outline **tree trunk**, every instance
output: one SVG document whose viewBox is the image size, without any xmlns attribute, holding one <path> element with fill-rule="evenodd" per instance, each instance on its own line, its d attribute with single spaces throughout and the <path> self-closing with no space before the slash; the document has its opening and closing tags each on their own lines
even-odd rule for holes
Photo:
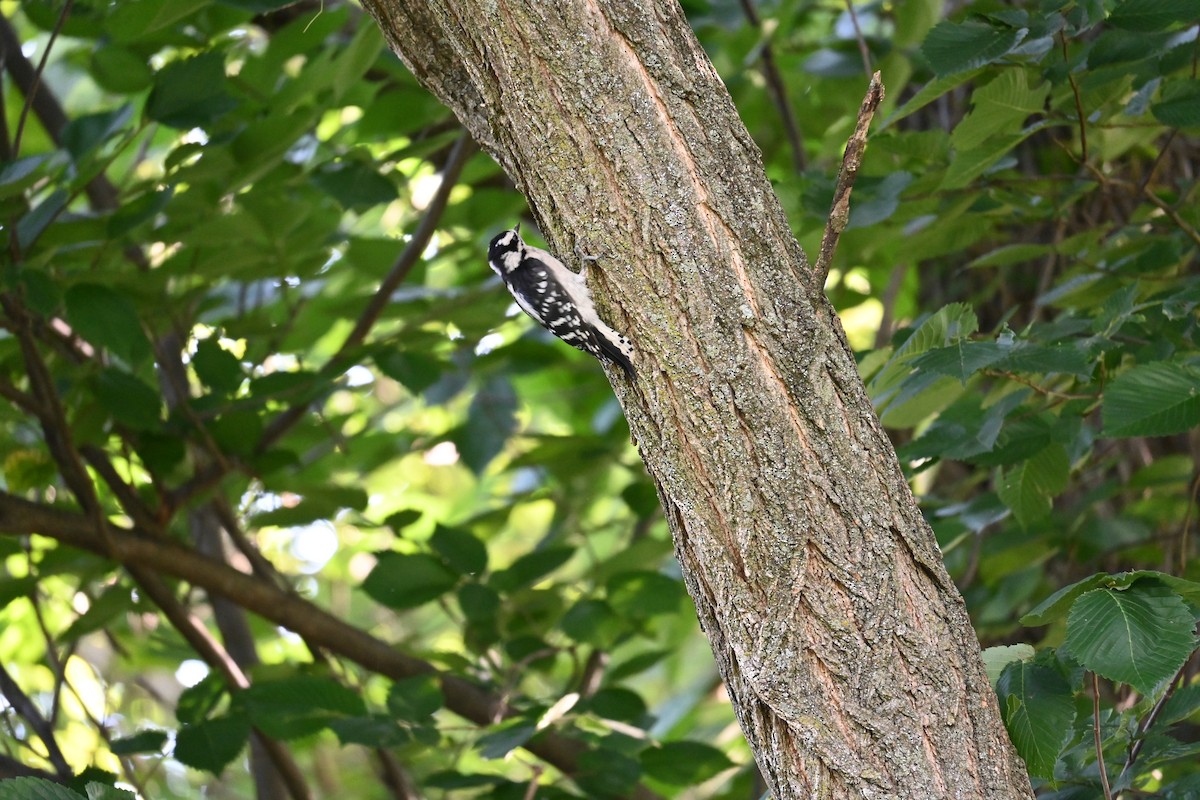
<svg viewBox="0 0 1200 800">
<path fill-rule="evenodd" d="M 792 233 L 761 166 L 760 154 L 675 1 L 604 0 L 515 3 L 468 0 L 367 0 L 364 4 L 413 74 L 450 107 L 525 193 L 548 238 L 564 255 L 577 247 L 603 257 L 590 276 L 602 315 L 635 343 L 638 378 L 633 384 L 613 372 L 614 384 L 671 526 L 677 556 L 745 734 L 775 798 L 1031 798 L 1029 779 L 1007 738 L 966 611 L 872 408 L 837 319 Z"/>
</svg>

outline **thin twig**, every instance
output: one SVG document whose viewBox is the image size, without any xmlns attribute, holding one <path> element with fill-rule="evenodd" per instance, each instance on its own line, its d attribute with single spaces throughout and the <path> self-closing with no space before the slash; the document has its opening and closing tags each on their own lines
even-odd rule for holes
<svg viewBox="0 0 1200 800">
<path fill-rule="evenodd" d="M 142 567 L 126 565 L 143 590 L 200 657 L 211 667 L 219 671 L 229 686 L 238 689 L 249 688 L 250 682 L 235 660 L 174 595 L 158 575 Z M 263 734 L 255 728 L 254 733 L 284 782 L 293 800 L 311 800 L 312 796 L 302 774 L 288 750 L 278 742 Z"/>
<path fill-rule="evenodd" d="M 1118 784 L 1133 767 L 1146 741 L 1146 735 L 1157 720 L 1170 697 L 1174 694 L 1175 690 L 1183 683 L 1188 669 L 1190 658 L 1182 666 L 1170 682 L 1167 688 L 1139 726 L 1138 735 L 1131 744 L 1126 761 L 1118 778 Z"/>
<path fill-rule="evenodd" d="M 24 718 L 29 726 L 42 741 L 46 749 L 48 758 L 60 778 L 68 778 L 73 775 L 73 771 L 66 760 L 55 738 L 53 728 L 34 703 L 21 689 L 1 663 L 0 665 L 0 692 L 14 710 Z"/>
<path fill-rule="evenodd" d="M 848 141 L 840 170 L 829 217 L 824 233 L 810 288 L 815 292 L 821 291 L 828 275 L 840 236 L 848 221 L 850 212 L 850 196 L 866 146 L 868 129 L 874 114 L 884 98 L 885 91 L 878 71 L 872 77 L 867 93 L 861 105 L 855 130 Z"/>
<path fill-rule="evenodd" d="M 750 24 L 759 30 L 762 39 L 759 52 L 765 81 L 769 92 L 783 123 L 785 132 L 792 154 L 795 172 L 803 172 L 807 165 L 803 142 L 803 137 L 787 92 L 786 85 L 774 57 L 771 44 L 752 0 L 740 0 L 745 15 Z"/>
<path fill-rule="evenodd" d="M 1093 727 L 1094 741 L 1100 777 L 1105 800 L 1112 800 L 1111 788 L 1109 783 L 1102 745 L 1100 717 L 1099 677 L 1093 671 L 1092 679 L 1094 723 Z"/>
<path fill-rule="evenodd" d="M 368 334 L 390 302 L 394 292 L 418 263 L 437 229 L 448 202 L 450 193 L 457 184 L 463 167 L 477 148 L 474 142 L 465 132 L 454 145 L 443 170 L 441 183 L 426 209 L 424 215 L 403 251 L 359 317 L 354 327 L 324 368 L 338 364 L 352 351 L 364 342 Z M 308 404 L 300 403 L 283 412 L 268 425 L 255 449 L 260 453 L 266 450 L 304 416 L 308 409 Z"/>
<path fill-rule="evenodd" d="M 68 16 L 73 5 L 73 0 L 66 0 L 45 47 L 35 73 L 33 82 L 26 94 L 25 101 L 20 114 L 12 148 L 12 156 L 15 160 L 19 155 L 21 142 L 28 114 L 33 105 L 34 98 L 37 94 L 48 59 L 49 54 Z"/>
<path fill-rule="evenodd" d="M 1081 151 L 1081 161 L 1087 164 L 1089 155 L 1086 131 L 1085 117 L 1078 85 L 1070 69 L 1068 43 L 1065 34 L 1060 31 L 1059 36 L 1064 60 L 1067 70 L 1067 77 L 1073 93 L 1079 127 Z"/>
<path fill-rule="evenodd" d="M 868 76 L 872 76 L 873 70 L 870 52 L 862 32 L 854 5 L 854 0 L 845 0 L 846 5 L 850 19 L 856 35 L 856 40 L 864 68 L 864 74 Z"/>
</svg>

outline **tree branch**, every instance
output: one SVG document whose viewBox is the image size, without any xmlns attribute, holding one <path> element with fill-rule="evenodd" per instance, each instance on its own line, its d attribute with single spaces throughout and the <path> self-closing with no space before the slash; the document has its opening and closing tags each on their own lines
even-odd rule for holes
<svg viewBox="0 0 1200 800">
<path fill-rule="evenodd" d="M 850 214 L 850 197 L 867 143 L 867 135 L 872 118 L 884 98 L 884 88 L 878 71 L 872 77 L 868 91 L 861 105 L 855 130 L 847 143 L 835 190 L 833 202 L 812 276 L 811 291 L 821 292 L 828 275 L 841 233 L 845 230 Z"/>
<path fill-rule="evenodd" d="M 439 677 L 448 710 L 479 725 L 488 725 L 505 716 L 503 700 L 464 679 L 438 671 L 431 663 L 408 655 L 301 598 L 283 592 L 269 584 L 173 542 L 152 539 L 140 531 L 109 526 L 114 551 L 109 555 L 87 517 L 0 492 L 0 533 L 12 535 L 38 534 L 99 555 L 113 557 L 126 566 L 131 564 L 187 581 L 207 592 L 224 596 L 247 610 L 373 672 L 395 680 L 431 674 Z M 577 759 L 585 746 L 577 740 L 551 732 L 544 732 L 524 748 L 569 775 L 578 771 Z M 631 795 L 640 800 L 651 800 L 658 795 L 640 786 Z"/>
<path fill-rule="evenodd" d="M 335 365 L 342 361 L 352 350 L 362 344 L 391 299 L 392 295 L 420 260 L 439 224 L 448 202 L 449 195 L 458 182 L 461 172 L 467 161 L 477 148 L 468 134 L 464 133 L 455 144 L 442 171 L 441 182 L 407 245 L 359 317 L 354 327 L 327 365 Z M 283 412 L 268 425 L 262 436 L 257 449 L 260 453 L 270 447 L 307 413 L 308 404 L 295 405 Z"/>
<path fill-rule="evenodd" d="M 74 774 L 57 743 L 52 726 L 29 697 L 23 692 L 4 666 L 0 663 L 0 692 L 16 712 L 22 716 L 46 747 L 48 758 L 60 779 L 69 779 Z"/>
<path fill-rule="evenodd" d="M 803 138 L 781 73 L 775 61 L 769 35 L 765 32 L 760 18 L 754 5 L 754 0 L 740 0 L 743 11 L 751 25 L 759 30 L 762 39 L 760 49 L 760 59 L 768 91 L 780 116 L 793 157 L 795 171 L 800 174 L 806 167 L 806 157 L 803 144 Z"/>
</svg>

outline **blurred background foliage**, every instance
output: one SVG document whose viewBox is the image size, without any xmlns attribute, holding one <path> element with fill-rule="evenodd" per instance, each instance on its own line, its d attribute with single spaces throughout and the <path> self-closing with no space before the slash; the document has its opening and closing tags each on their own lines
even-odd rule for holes
<svg viewBox="0 0 1200 800">
<path fill-rule="evenodd" d="M 250 797 L 271 762 L 294 797 L 532 797 L 625 796 L 756 798 L 763 792 L 673 562 L 668 530 L 601 368 L 520 316 L 484 261 L 487 239 L 523 216 L 524 199 L 386 48 L 375 24 L 353 3 L 262 0 L 4 0 L 0 208 L 4 310 L 0 334 L 0 449 L 4 504 L 31 500 L 203 551 L 491 694 L 503 712 L 473 721 L 452 712 L 454 687 L 417 674 L 398 679 L 268 622 L 173 579 L 160 583 L 49 536 L 0 536 L 0 767 L 10 776 L 22 765 L 106 797 Z M 870 72 L 879 68 L 887 88 L 827 290 L 859 355 L 863 375 L 971 610 L 1013 738 L 1043 796 L 1110 797 L 1130 788 L 1174 799 L 1200 795 L 1196 508 L 1200 482 L 1200 269 L 1198 8 L 1193 0 L 833 3 L 828 0 L 688 0 L 684 8 L 755 139 L 800 243 L 816 253 L 840 158 Z M 220 639 L 251 687 L 240 686 L 195 637 L 195 625 Z M 530 756 L 551 731 L 576 748 L 568 761 Z M 253 729 L 277 744 L 264 756 L 245 747 Z"/>
</svg>

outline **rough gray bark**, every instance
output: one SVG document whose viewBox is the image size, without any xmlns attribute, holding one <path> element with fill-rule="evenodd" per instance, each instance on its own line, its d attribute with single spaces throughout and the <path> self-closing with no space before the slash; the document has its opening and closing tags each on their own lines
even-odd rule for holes
<svg viewBox="0 0 1200 800">
<path fill-rule="evenodd" d="M 675 1 L 582 0 L 530 3 L 466 0 L 366 0 L 365 5 L 414 74 L 451 108 L 525 193 L 547 236 L 564 254 L 576 247 L 606 256 L 591 275 L 603 314 L 637 345 L 637 383 L 613 380 L 673 531 L 677 556 L 741 723 L 775 798 L 1031 798 L 1025 771 L 1007 739 L 967 615 L 873 411 L 838 323 L 795 240 L 762 169 L 760 155 Z"/>
</svg>

